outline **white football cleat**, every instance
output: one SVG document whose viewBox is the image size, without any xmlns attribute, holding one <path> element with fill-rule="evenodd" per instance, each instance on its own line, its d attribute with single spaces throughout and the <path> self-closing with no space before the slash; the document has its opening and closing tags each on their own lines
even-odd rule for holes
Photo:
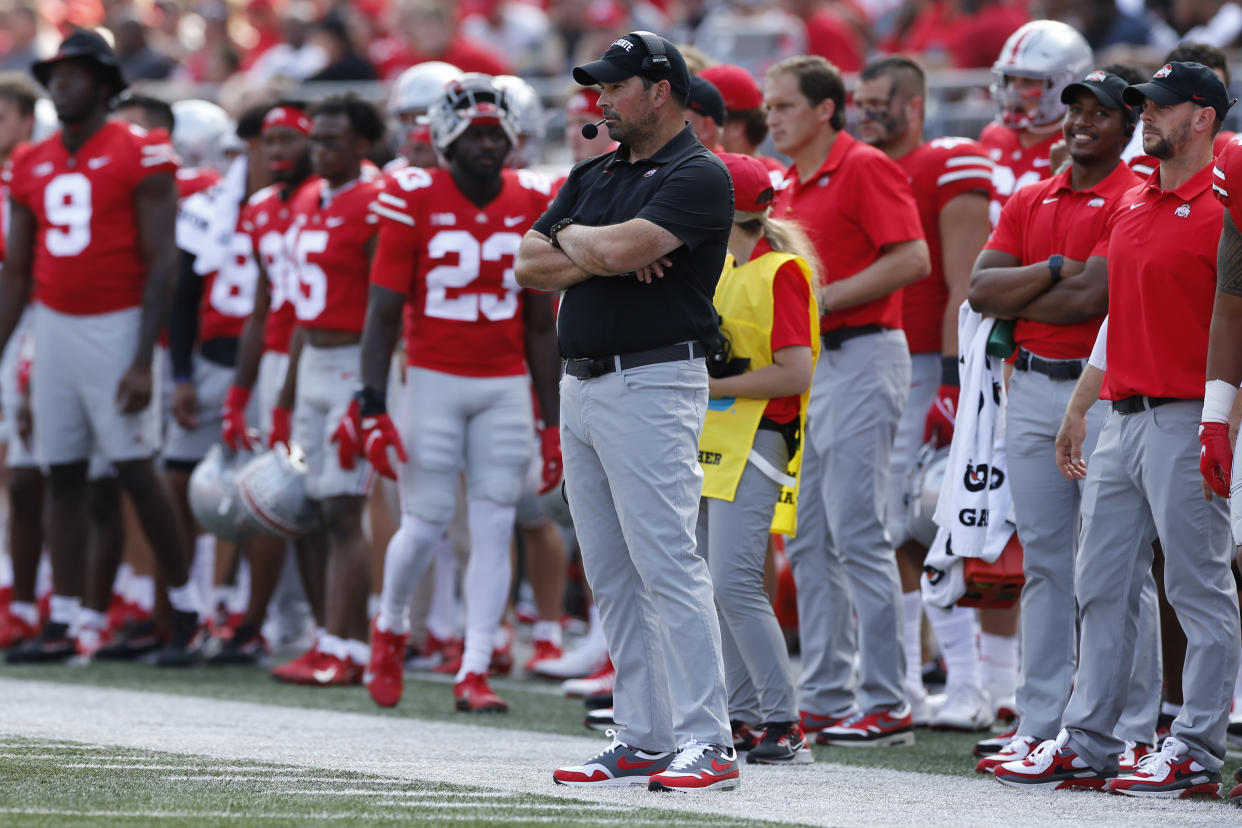
<svg viewBox="0 0 1242 828">
<path fill-rule="evenodd" d="M 955 685 L 951 684 L 946 694 L 945 703 L 931 716 L 930 727 L 936 729 L 967 731 L 977 731 L 987 729 L 993 722 L 993 711 L 990 702 L 983 690 L 975 686 L 963 683 Z"/>
</svg>

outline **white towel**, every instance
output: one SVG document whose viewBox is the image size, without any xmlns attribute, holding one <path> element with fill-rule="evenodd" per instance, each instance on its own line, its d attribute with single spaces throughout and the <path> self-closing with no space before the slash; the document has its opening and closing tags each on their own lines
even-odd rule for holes
<svg viewBox="0 0 1242 828">
<path fill-rule="evenodd" d="M 234 160 L 220 182 L 209 191 L 211 195 L 211 223 L 206 236 L 207 242 L 196 253 L 195 272 L 203 276 L 220 270 L 229 251 L 232 238 L 237 229 L 237 223 L 241 204 L 246 195 L 247 169 L 247 158 L 243 155 Z"/>
<path fill-rule="evenodd" d="M 926 559 L 921 585 L 925 599 L 934 606 L 949 607 L 960 598 L 966 589 L 960 565 L 962 557 L 978 557 L 990 563 L 1000 556 L 1014 529 L 1010 523 L 1012 503 L 1006 475 L 1004 426 L 1006 401 L 1002 360 L 987 355 L 986 346 L 996 320 L 984 319 L 964 302 L 959 311 L 959 343 L 968 344 L 959 360 L 961 387 L 953 440 L 934 519 L 940 528 Z"/>
</svg>

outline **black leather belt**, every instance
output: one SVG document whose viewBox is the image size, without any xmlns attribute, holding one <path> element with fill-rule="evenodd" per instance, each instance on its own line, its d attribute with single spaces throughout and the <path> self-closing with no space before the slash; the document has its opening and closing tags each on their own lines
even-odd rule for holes
<svg viewBox="0 0 1242 828">
<path fill-rule="evenodd" d="M 1170 403 L 1182 401 L 1180 398 L 1164 397 L 1133 396 L 1112 402 L 1112 410 L 1123 415 L 1133 414 Z"/>
<path fill-rule="evenodd" d="M 843 343 L 851 339 L 880 332 L 886 329 L 882 326 L 877 324 L 870 324 L 861 326 L 840 328 L 829 331 L 822 334 L 822 344 L 824 349 L 833 350 L 840 349 Z"/>
<path fill-rule="evenodd" d="M 697 340 L 643 351 L 603 357 L 566 359 L 563 365 L 564 373 L 581 380 L 595 378 L 610 373 L 653 364 L 704 357 L 706 353 L 704 345 Z"/>
<path fill-rule="evenodd" d="M 1031 371 L 1040 373 L 1054 380 L 1077 380 L 1083 373 L 1083 360 L 1046 360 L 1031 353 L 1024 349 L 1020 349 L 1014 363 L 1015 370 L 1024 371 Z"/>
</svg>

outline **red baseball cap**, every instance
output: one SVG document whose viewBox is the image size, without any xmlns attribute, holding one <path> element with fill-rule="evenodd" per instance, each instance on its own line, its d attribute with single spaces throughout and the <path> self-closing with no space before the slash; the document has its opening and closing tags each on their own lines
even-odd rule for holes
<svg viewBox="0 0 1242 828">
<path fill-rule="evenodd" d="M 763 97 L 755 78 L 745 69 L 737 65 L 721 64 L 699 71 L 699 76 L 711 82 L 719 91 L 723 99 L 727 110 L 751 110 L 761 108 L 763 103 Z"/>
<path fill-rule="evenodd" d="M 733 153 L 720 153 L 718 157 L 724 162 L 733 180 L 735 212 L 757 213 L 765 211 L 772 203 L 774 196 L 774 190 L 768 170 L 761 162 L 750 156 Z"/>
<path fill-rule="evenodd" d="M 584 87 L 573 92 L 567 100 L 566 105 L 567 113 L 572 115 L 583 114 L 589 114 L 593 117 L 603 114 L 598 103 L 600 91 L 590 87 Z"/>
</svg>

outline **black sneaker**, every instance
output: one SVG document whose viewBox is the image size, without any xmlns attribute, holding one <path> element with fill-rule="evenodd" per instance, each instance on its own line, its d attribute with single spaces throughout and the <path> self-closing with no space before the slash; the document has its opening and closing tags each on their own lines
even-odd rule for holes
<svg viewBox="0 0 1242 828">
<path fill-rule="evenodd" d="M 258 629 L 250 625 L 242 624 L 233 629 L 231 636 L 222 640 L 219 650 L 206 660 L 209 665 L 256 665 L 266 653 L 266 644 Z"/>
<path fill-rule="evenodd" d="M 1169 736 L 1171 732 L 1171 726 L 1176 716 L 1172 714 L 1162 712 L 1158 714 L 1156 733 L 1156 744 L 1161 744 L 1165 738 Z"/>
<path fill-rule="evenodd" d="M 583 701 L 585 706 L 588 710 L 592 710 L 604 708 L 610 708 L 614 706 L 613 698 L 613 694 L 610 692 L 591 695 L 584 697 Z"/>
<path fill-rule="evenodd" d="M 123 625 L 112 642 L 96 651 L 94 658 L 102 660 L 134 660 L 159 648 L 164 642 L 153 618 L 127 622 Z"/>
<path fill-rule="evenodd" d="M 762 741 L 748 753 L 746 763 L 765 764 L 810 764 L 813 760 L 809 743 L 798 722 L 786 722 L 770 723 L 766 725 Z"/>
<path fill-rule="evenodd" d="M 614 717 L 614 710 L 611 708 L 601 708 L 588 711 L 584 724 L 589 729 L 605 732 L 616 729 L 617 726 Z"/>
<path fill-rule="evenodd" d="M 763 737 L 763 731 L 757 731 L 748 724 L 740 720 L 730 720 L 734 750 L 740 753 L 752 750 L 759 744 Z"/>
<path fill-rule="evenodd" d="M 172 635 L 167 645 L 158 651 L 154 661 L 155 665 L 161 667 L 187 667 L 197 663 L 202 659 L 198 641 L 200 628 L 198 614 L 193 612 L 183 612 L 172 610 Z"/>
<path fill-rule="evenodd" d="M 9 664 L 27 664 L 64 662 L 78 654 L 76 640 L 69 635 L 69 629 L 67 624 L 46 621 L 34 639 L 5 653 L 5 661 Z"/>
</svg>

